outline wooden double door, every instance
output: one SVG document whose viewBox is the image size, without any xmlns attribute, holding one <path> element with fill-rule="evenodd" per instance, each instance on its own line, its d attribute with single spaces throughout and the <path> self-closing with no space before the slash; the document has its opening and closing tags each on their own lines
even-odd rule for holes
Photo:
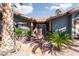
<svg viewBox="0 0 79 59">
<path fill-rule="evenodd" d="M 42 32 L 45 33 L 48 31 L 48 24 L 46 23 L 34 23 L 34 28 L 37 27 L 38 29 L 42 29 Z"/>
</svg>

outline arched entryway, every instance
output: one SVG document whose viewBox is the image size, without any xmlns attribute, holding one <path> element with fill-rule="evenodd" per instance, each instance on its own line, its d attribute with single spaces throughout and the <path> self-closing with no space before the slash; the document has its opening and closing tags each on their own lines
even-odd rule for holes
<svg viewBox="0 0 79 59">
<path fill-rule="evenodd" d="M 33 30 L 36 26 L 38 29 L 41 28 L 44 34 L 48 31 L 48 22 L 34 22 L 33 25 Z"/>
</svg>

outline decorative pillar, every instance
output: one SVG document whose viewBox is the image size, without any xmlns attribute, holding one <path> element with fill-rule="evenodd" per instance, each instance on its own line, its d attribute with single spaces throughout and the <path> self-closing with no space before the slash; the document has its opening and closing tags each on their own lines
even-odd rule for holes
<svg viewBox="0 0 79 59">
<path fill-rule="evenodd" d="M 51 29 L 52 26 L 51 21 L 49 21 L 49 31 L 53 31 Z"/>
<path fill-rule="evenodd" d="M 31 22 L 31 29 L 33 29 L 33 22 Z"/>
</svg>

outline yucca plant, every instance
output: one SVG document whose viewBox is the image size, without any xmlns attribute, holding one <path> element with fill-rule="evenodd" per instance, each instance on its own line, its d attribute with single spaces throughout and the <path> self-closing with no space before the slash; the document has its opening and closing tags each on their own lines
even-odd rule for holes
<svg viewBox="0 0 79 59">
<path fill-rule="evenodd" d="M 54 44 L 56 47 L 58 51 L 59 49 L 59 52 L 62 48 L 63 47 L 68 48 L 72 46 L 73 45 L 73 41 L 74 41 L 69 34 L 65 33 L 57 32 L 51 32 L 53 33 L 49 33 L 48 38 L 49 36 L 49 42 Z"/>
</svg>

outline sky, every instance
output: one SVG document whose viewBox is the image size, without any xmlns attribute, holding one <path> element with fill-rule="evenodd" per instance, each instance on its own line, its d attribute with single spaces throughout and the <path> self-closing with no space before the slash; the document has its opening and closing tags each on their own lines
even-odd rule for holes
<svg viewBox="0 0 79 59">
<path fill-rule="evenodd" d="M 60 9 L 62 14 L 63 13 L 64 13 L 73 8 L 79 7 L 79 3 L 21 3 L 24 5 L 16 4 L 17 6 L 17 8 L 15 8 L 15 11 L 25 15 L 28 16 L 30 16 L 34 18 L 47 18 L 51 16 L 55 16 L 56 15 L 56 11 L 55 13 L 56 9 Z"/>
</svg>

